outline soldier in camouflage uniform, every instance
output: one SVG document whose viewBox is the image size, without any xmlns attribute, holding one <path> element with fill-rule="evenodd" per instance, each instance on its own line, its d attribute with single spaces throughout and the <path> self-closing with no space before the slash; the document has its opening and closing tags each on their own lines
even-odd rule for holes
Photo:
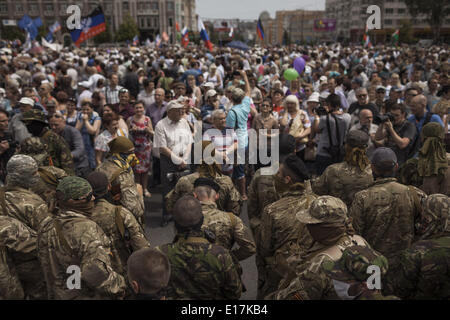
<svg viewBox="0 0 450 320">
<path fill-rule="evenodd" d="M 421 221 L 417 232 L 421 240 L 415 243 L 408 249 L 401 252 L 393 259 L 391 259 L 389 271 L 386 277 L 382 279 L 387 293 L 393 293 L 404 299 L 422 299 L 433 300 L 437 299 L 450 300 L 450 198 L 444 195 L 436 194 L 427 197 L 423 204 L 423 212 Z"/>
<path fill-rule="evenodd" d="M 346 152 L 345 161 L 340 163 L 334 164 L 328 167 L 320 177 L 312 181 L 312 187 L 314 192 L 318 195 L 328 195 L 339 198 L 350 207 L 356 193 L 369 187 L 373 182 L 373 178 L 369 160 L 366 155 L 369 140 L 369 136 L 365 132 L 358 130 L 348 132 L 346 139 Z"/>
<path fill-rule="evenodd" d="M 41 198 L 30 190 L 32 186 L 39 181 L 38 167 L 34 159 L 25 155 L 15 155 L 8 162 L 7 167 L 6 188 L 0 190 L 0 202 L 2 209 L 2 214 L 18 220 L 36 233 L 44 221 L 50 218 L 47 205 Z M 37 257 L 36 252 L 30 253 L 17 252 L 11 255 L 14 264 L 18 275 L 24 290 L 25 296 L 31 299 L 42 299 L 46 297 L 45 284 L 42 269 Z"/>
<path fill-rule="evenodd" d="M 17 152 L 17 154 L 24 154 L 33 158 L 37 163 L 39 167 L 38 171 L 40 178 L 39 182 L 31 186 L 31 190 L 41 197 L 47 204 L 50 213 L 53 213 L 56 207 L 56 188 L 60 180 L 69 175 L 64 170 L 53 166 L 50 160 L 51 158 L 48 153 L 46 145 L 42 143 L 41 139 L 37 137 L 31 137 L 26 139 L 21 143 L 20 148 Z"/>
<path fill-rule="evenodd" d="M 12 255 L 19 254 L 36 257 L 37 233 L 16 219 L 6 216 L 0 216 L 0 300 L 17 300 L 24 299 L 25 295 Z"/>
<path fill-rule="evenodd" d="M 111 193 L 115 196 L 120 193 L 120 202 L 114 204 L 120 204 L 131 212 L 144 229 L 144 214 L 145 208 L 143 195 L 141 186 L 135 183 L 134 174 L 132 169 L 138 162 L 137 158 L 134 152 L 135 149 L 133 144 L 128 138 L 120 136 L 113 140 L 108 144 L 110 149 L 110 156 L 95 170 L 105 173 L 112 187 Z"/>
<path fill-rule="evenodd" d="M 204 233 L 201 229 L 204 220 L 200 202 L 191 196 L 184 196 L 174 205 L 173 216 L 177 232 L 176 238 L 172 244 L 168 244 L 158 247 L 169 259 L 171 267 L 171 274 L 167 292 L 167 299 L 226 300 L 240 299 L 242 291 L 242 283 L 232 258 L 228 250 L 207 240 Z"/>
<path fill-rule="evenodd" d="M 257 250 L 264 263 L 264 276 L 260 277 L 266 281 L 258 285 L 258 299 L 261 299 L 278 288 L 279 283 L 285 274 L 291 267 L 288 262 L 288 258 L 294 255 L 302 256 L 312 243 L 312 239 L 306 230 L 305 225 L 301 223 L 295 218 L 295 214 L 300 210 L 308 208 L 312 202 L 317 196 L 309 192 L 306 192 L 305 181 L 309 179 L 309 174 L 303 162 L 295 155 L 289 155 L 280 166 L 278 173 L 274 178 L 276 191 L 281 199 L 267 206 L 264 210 L 261 219 L 261 223 L 260 232 L 256 235 L 258 239 L 258 243 Z"/>
<path fill-rule="evenodd" d="M 165 199 L 167 211 L 170 215 L 175 203 L 184 195 L 192 195 L 194 188 L 194 182 L 200 177 L 212 179 L 220 186 L 219 197 L 217 203 L 217 207 L 221 210 L 234 213 L 238 217 L 240 214 L 242 202 L 241 197 L 238 191 L 235 187 L 230 177 L 223 174 L 219 165 L 215 163 L 211 165 L 206 164 L 204 160 L 197 169 L 197 172 L 180 178 L 176 184 L 174 189 L 167 194 Z M 203 152 L 211 142 L 209 141 L 202 141 L 202 146 Z M 211 154 L 214 158 L 215 154 L 214 150 L 213 150 Z"/>
<path fill-rule="evenodd" d="M 69 175 L 75 175 L 75 167 L 70 149 L 65 140 L 60 136 L 48 128 L 48 124 L 44 114 L 41 110 L 34 109 L 24 112 L 22 121 L 24 122 L 32 136 L 40 138 L 42 142 L 46 147 L 48 153 L 51 158 L 52 165 L 62 169 Z"/>
<path fill-rule="evenodd" d="M 43 225 L 38 236 L 38 255 L 44 270 L 45 278 L 50 299 L 66 300 L 79 299 L 107 299 L 123 297 L 126 287 L 125 279 L 112 269 L 111 254 L 111 242 L 100 227 L 88 217 L 93 213 L 94 205 L 93 190 L 87 181 L 78 177 L 65 177 L 58 185 L 57 189 L 58 213 L 56 217 Z M 71 274 L 66 272 L 69 266 L 76 266 L 80 268 L 80 289 L 69 290 L 68 283 L 75 284 L 68 279 Z"/>
<path fill-rule="evenodd" d="M 130 211 L 121 206 L 116 206 L 110 203 L 111 198 L 109 193 L 110 185 L 105 174 L 100 172 L 93 172 L 88 175 L 87 180 L 90 184 L 93 190 L 93 194 L 95 198 L 95 206 L 90 219 L 97 223 L 105 233 L 112 241 L 111 251 L 113 256 L 112 261 L 113 269 L 120 274 L 126 277 L 126 269 L 127 261 L 132 252 L 145 247 L 149 247 L 150 245 L 144 234 L 144 231 Z"/>
<path fill-rule="evenodd" d="M 351 272 L 353 279 L 357 281 L 356 286 L 349 284 L 347 279 L 337 278 L 324 271 L 330 271 L 334 266 L 333 262 L 345 265 L 347 270 L 355 268 L 359 263 L 368 264 L 373 263 L 378 265 L 383 269 L 388 268 L 386 259 L 374 251 L 362 237 L 355 235 L 347 214 L 347 207 L 340 199 L 329 196 L 321 196 L 314 200 L 309 208 L 299 211 L 296 216 L 300 223 L 307 225 L 307 229 L 314 241 L 307 255 L 303 264 L 299 265 L 294 276 L 281 283 L 279 290 L 273 294 L 267 297 L 279 300 L 289 300 L 354 299 L 367 292 L 361 283 L 364 279 L 361 274 L 361 270 Z M 356 256 L 353 250 L 354 246 L 365 247 Z M 346 255 L 342 253 L 348 248 L 353 248 Z M 349 287 L 355 291 L 348 291 Z M 337 282 L 331 279 L 339 280 Z"/>
<path fill-rule="evenodd" d="M 203 230 L 211 230 L 215 235 L 216 239 L 215 243 L 229 250 L 233 257 L 238 261 L 244 260 L 253 255 L 256 251 L 256 247 L 248 227 L 244 225 L 243 221 L 232 213 L 219 210 L 215 202 L 219 196 L 220 186 L 210 179 L 204 178 L 198 178 L 194 184 L 194 197 L 200 201 L 202 206 L 202 212 L 204 216 Z M 235 242 L 239 247 L 232 250 Z"/>
<path fill-rule="evenodd" d="M 349 216 L 353 218 L 353 225 L 357 233 L 364 237 L 371 245 L 373 248 L 381 253 L 389 259 L 397 252 L 408 248 L 413 242 L 415 231 L 415 226 L 421 210 L 420 205 L 421 199 L 426 197 L 425 193 L 414 187 L 409 187 L 401 184 L 394 178 L 396 169 L 398 168 L 396 155 L 391 149 L 385 148 L 377 148 L 372 156 L 372 170 L 376 179 L 371 187 L 356 194 L 350 210 Z"/>
</svg>

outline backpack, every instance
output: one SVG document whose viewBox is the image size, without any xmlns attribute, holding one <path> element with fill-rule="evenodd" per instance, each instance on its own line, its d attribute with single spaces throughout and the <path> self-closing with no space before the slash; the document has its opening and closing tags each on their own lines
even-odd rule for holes
<svg viewBox="0 0 450 320">
<path fill-rule="evenodd" d="M 420 141 L 420 132 L 417 132 L 415 137 L 414 140 L 413 144 L 412 144 L 408 155 L 408 159 L 413 158 L 422 146 L 422 144 Z M 427 114 L 424 122 L 422 128 L 431 121 L 431 119 L 434 114 L 430 112 L 427 113 Z"/>
<path fill-rule="evenodd" d="M 338 145 L 333 144 L 331 136 L 330 116 L 328 113 L 327 118 L 327 124 L 329 143 L 329 147 L 324 149 L 330 154 L 331 158 L 331 164 L 335 163 L 339 163 L 343 161 L 345 156 L 345 152 L 344 143 L 341 142 L 339 126 L 338 125 L 338 121 L 335 115 L 331 114 L 335 121 L 337 144 Z"/>
</svg>

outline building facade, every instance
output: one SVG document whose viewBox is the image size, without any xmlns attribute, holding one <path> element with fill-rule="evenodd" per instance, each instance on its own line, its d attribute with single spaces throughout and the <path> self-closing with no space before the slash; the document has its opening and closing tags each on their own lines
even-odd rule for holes
<svg viewBox="0 0 450 320">
<path fill-rule="evenodd" d="M 403 0 L 326 0 L 326 9 L 325 18 L 336 18 L 337 25 L 336 30 L 333 35 L 337 41 L 361 42 L 364 33 L 367 19 L 371 16 L 367 12 L 367 8 L 371 5 L 378 5 L 381 10 L 381 30 L 376 30 L 370 31 L 372 41 L 376 43 L 381 43 L 391 39 L 390 37 L 396 30 L 401 28 L 405 21 L 411 23 L 415 37 L 420 38 L 432 38 L 432 30 L 426 21 L 426 17 L 422 15 L 412 18 Z M 446 17 L 444 22 L 442 34 L 450 34 L 450 17 Z"/>
<path fill-rule="evenodd" d="M 283 37 L 286 33 L 290 43 L 295 43 L 297 44 L 319 42 L 327 39 L 328 37 L 327 32 L 318 32 L 314 30 L 314 24 L 315 20 L 323 19 L 326 11 L 291 10 L 293 11 L 277 11 L 275 19 L 276 21 L 276 41 L 279 43 L 283 43 Z"/>
<path fill-rule="evenodd" d="M 42 21 L 48 26 L 52 25 L 55 21 L 59 21 L 63 27 L 67 18 L 67 9 L 69 5 L 77 5 L 81 8 L 83 16 L 88 15 L 96 6 L 101 5 L 103 9 L 109 30 L 113 32 L 117 31 L 122 21 L 128 14 L 135 20 L 143 39 L 149 38 L 153 39 L 158 34 L 165 32 L 173 39 L 175 39 L 176 29 L 175 30 L 177 21 L 181 29 L 185 26 L 193 31 L 197 31 L 196 14 L 196 7 L 195 0 L 101 0 L 97 1 L 83 0 L 0 0 L 0 19 L 11 19 L 20 20 L 24 14 L 28 14 L 31 18 L 41 17 Z"/>
</svg>

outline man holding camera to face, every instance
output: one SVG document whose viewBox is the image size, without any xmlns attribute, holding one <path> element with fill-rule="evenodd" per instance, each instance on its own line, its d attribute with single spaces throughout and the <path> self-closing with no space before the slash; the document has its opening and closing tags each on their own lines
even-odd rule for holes
<svg viewBox="0 0 450 320">
<path fill-rule="evenodd" d="M 406 120 L 406 109 L 404 105 L 400 104 L 397 104 L 391 107 L 390 113 L 384 115 L 379 117 L 380 124 L 375 136 L 375 144 L 379 147 L 387 147 L 393 150 L 396 154 L 399 165 L 403 164 L 408 158 L 412 142 L 414 140 L 416 133 L 416 129 L 413 123 Z"/>
</svg>

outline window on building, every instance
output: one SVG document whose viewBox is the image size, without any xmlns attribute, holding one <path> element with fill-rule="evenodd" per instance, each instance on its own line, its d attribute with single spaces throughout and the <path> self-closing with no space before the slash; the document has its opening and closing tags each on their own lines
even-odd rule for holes
<svg viewBox="0 0 450 320">
<path fill-rule="evenodd" d="M 8 8 L 6 3 L 0 3 L 0 13 L 6 13 L 8 12 Z"/>
<path fill-rule="evenodd" d="M 151 5 L 152 10 L 158 10 L 159 8 L 159 3 L 157 2 L 152 2 Z"/>
<path fill-rule="evenodd" d="M 167 4 L 167 10 L 169 11 L 173 11 L 174 9 L 174 3 L 172 1 L 168 1 Z"/>
<path fill-rule="evenodd" d="M 53 4 L 46 4 L 45 7 L 45 11 L 48 12 L 53 12 L 54 9 Z"/>
<path fill-rule="evenodd" d="M 406 13 L 406 9 L 404 8 L 399 8 L 397 12 L 399 13 L 397 14 L 405 14 Z"/>
<path fill-rule="evenodd" d="M 157 28 L 158 28 L 159 24 L 159 19 L 160 18 L 157 17 L 153 18 L 154 27 Z"/>
<path fill-rule="evenodd" d="M 153 20 L 149 17 L 145 20 L 147 20 L 147 27 L 151 28 L 153 26 L 152 21 Z"/>
<path fill-rule="evenodd" d="M 122 9 L 125 11 L 129 11 L 129 3 L 127 2 L 123 2 L 122 5 Z"/>
<path fill-rule="evenodd" d="M 385 22 L 386 25 L 392 25 L 393 21 L 389 19 L 386 19 Z"/>
<path fill-rule="evenodd" d="M 171 18 L 169 18 L 169 27 L 173 27 L 173 19 Z"/>
<path fill-rule="evenodd" d="M 18 13 L 22 13 L 23 11 L 23 5 L 21 4 L 16 4 L 15 7 L 15 12 Z"/>
<path fill-rule="evenodd" d="M 394 9 L 392 8 L 386 8 L 385 11 L 386 14 L 393 14 L 394 13 Z"/>
<path fill-rule="evenodd" d="M 39 11 L 39 9 L 38 4 L 34 3 L 33 4 L 29 4 L 29 8 L 30 12 L 31 12 L 35 13 Z"/>
</svg>

